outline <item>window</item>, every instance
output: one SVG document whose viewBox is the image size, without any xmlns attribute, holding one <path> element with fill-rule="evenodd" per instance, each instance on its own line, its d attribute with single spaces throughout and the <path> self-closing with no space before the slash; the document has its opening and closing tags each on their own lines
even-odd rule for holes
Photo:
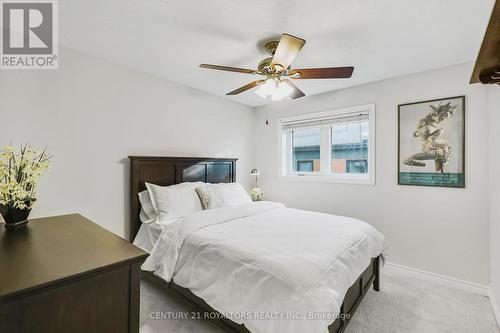
<svg viewBox="0 0 500 333">
<path fill-rule="evenodd" d="M 292 146 L 293 172 L 320 172 L 320 128 L 307 128 L 305 129 L 297 129 L 291 131 Z"/>
<path fill-rule="evenodd" d="M 356 107 L 341 109 L 284 118 L 280 120 L 280 129 L 282 144 L 282 175 L 294 179 L 328 181 L 364 184 L 374 184 L 375 170 L 375 105 L 365 105 Z"/>
<path fill-rule="evenodd" d="M 352 121 L 340 122 L 331 126 L 332 173 L 349 174 L 368 174 L 368 139 L 369 133 L 368 114 L 365 119 L 360 119 L 356 121 Z"/>
</svg>

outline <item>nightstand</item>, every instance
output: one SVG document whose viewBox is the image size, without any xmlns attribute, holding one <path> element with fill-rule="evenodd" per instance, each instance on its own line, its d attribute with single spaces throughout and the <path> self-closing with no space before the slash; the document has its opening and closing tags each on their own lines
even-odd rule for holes
<svg viewBox="0 0 500 333">
<path fill-rule="evenodd" d="M 139 332 L 139 314 L 140 266 L 147 256 L 145 252 L 80 215 L 76 214 L 30 220 L 29 224 L 24 228 L 16 230 L 6 230 L 0 223 L 0 332 L 50 332 L 91 333 Z"/>
</svg>

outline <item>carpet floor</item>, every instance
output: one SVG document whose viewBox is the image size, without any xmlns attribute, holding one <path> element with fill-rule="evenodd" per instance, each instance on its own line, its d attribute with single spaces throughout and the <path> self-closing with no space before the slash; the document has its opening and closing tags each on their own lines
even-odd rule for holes
<svg viewBox="0 0 500 333">
<path fill-rule="evenodd" d="M 488 298 L 461 290 L 451 288 L 416 277 L 410 277 L 388 269 L 383 269 L 381 291 L 377 292 L 370 290 L 353 317 L 345 333 L 453 333 L 499 333 L 490 305 Z M 156 283 L 144 278 L 141 282 L 141 333 L 164 333 L 168 332 L 183 333 L 220 333 L 225 332 L 209 321 L 187 318 L 179 318 L 179 314 L 195 311 L 189 302 L 172 294 L 167 290 Z"/>
</svg>

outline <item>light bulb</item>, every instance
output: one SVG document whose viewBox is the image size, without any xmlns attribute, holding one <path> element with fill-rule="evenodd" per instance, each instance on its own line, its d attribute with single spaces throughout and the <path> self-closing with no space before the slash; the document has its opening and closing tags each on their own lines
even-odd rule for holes
<svg viewBox="0 0 500 333">
<path fill-rule="evenodd" d="M 261 97 L 265 99 L 273 95 L 274 91 L 276 88 L 276 84 L 274 80 L 272 79 L 268 79 L 265 83 L 260 86 L 255 92 Z"/>
<path fill-rule="evenodd" d="M 259 96 L 266 99 L 270 97 L 274 101 L 280 100 L 288 96 L 293 90 L 289 85 L 281 81 L 277 82 L 273 79 L 269 79 L 255 91 Z"/>
<path fill-rule="evenodd" d="M 277 89 L 275 91 L 272 96 L 272 100 L 275 101 L 280 100 L 288 96 L 293 90 L 288 84 L 284 82 L 280 82 Z"/>
</svg>

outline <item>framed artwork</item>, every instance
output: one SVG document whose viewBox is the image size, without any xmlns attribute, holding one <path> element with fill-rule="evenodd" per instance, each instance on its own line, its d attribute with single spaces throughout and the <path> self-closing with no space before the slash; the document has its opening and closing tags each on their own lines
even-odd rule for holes
<svg viewBox="0 0 500 333">
<path fill-rule="evenodd" d="M 398 105 L 398 185 L 406 185 L 465 188 L 465 96 L 453 97 Z"/>
</svg>

